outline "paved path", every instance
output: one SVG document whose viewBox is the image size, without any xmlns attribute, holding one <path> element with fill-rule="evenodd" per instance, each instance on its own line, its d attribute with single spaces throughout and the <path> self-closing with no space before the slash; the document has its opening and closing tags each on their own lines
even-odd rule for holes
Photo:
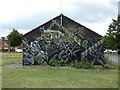
<svg viewBox="0 0 120 90">
<path fill-rule="evenodd" d="M 25 68 L 37 67 L 42 67 L 39 65 L 28 65 L 30 66 L 25 65 L 23 66 L 21 62 L 18 62 L 14 64 L 5 65 L 1 67 L 4 68 L 22 68 L 27 67 Z"/>
<path fill-rule="evenodd" d="M 16 62 L 18 63 L 7 65 L 1 67 L 5 68 L 3 67 L 8 68 L 15 68 L 22 67 L 22 66 L 21 62 Z"/>
<path fill-rule="evenodd" d="M 120 55 L 109 54 L 105 54 L 108 58 L 114 62 L 119 63 L 120 65 Z"/>
</svg>

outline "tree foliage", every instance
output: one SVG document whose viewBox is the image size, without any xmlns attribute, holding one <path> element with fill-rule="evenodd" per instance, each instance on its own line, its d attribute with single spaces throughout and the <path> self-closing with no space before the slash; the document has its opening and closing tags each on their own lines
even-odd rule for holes
<svg viewBox="0 0 120 90">
<path fill-rule="evenodd" d="M 10 46 L 16 47 L 17 46 L 21 45 L 22 41 L 22 34 L 20 34 L 16 29 L 12 29 L 14 30 L 8 35 L 8 41 L 10 42 Z"/>
<path fill-rule="evenodd" d="M 104 38 L 107 48 L 113 49 L 117 49 L 120 50 L 120 17 L 118 14 L 117 20 L 115 20 L 113 19 L 111 24 L 110 22 L 110 24 L 107 31 L 106 36 L 105 34 Z"/>
</svg>

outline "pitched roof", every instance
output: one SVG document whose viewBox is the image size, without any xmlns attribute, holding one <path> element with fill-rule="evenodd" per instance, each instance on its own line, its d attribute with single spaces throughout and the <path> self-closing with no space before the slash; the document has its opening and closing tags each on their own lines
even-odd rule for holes
<svg viewBox="0 0 120 90">
<path fill-rule="evenodd" d="M 62 25 L 66 28 L 68 29 L 71 25 L 74 29 L 82 28 L 81 27 L 83 28 L 85 32 L 87 32 L 84 37 L 87 38 L 101 38 L 102 36 L 88 28 L 73 20 L 62 14 L 60 14 L 60 15 L 54 18 L 43 24 L 39 26 L 27 33 L 22 36 L 30 42 L 34 40 L 39 37 L 40 37 L 41 33 L 40 31 L 40 27 L 45 27 L 43 28 L 48 29 L 50 25 L 51 23 L 52 25 L 52 20 L 56 20 L 56 22 L 60 24 L 61 22 L 61 15 L 62 17 Z M 55 30 L 59 28 L 55 26 L 54 25 L 53 30 L 55 29 Z"/>
</svg>

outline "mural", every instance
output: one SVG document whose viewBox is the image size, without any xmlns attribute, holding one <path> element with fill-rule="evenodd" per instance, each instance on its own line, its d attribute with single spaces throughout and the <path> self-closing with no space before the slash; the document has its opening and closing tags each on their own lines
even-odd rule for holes
<svg viewBox="0 0 120 90">
<path fill-rule="evenodd" d="M 86 60 L 92 63 L 93 64 L 99 64 L 103 65 L 104 64 L 103 57 L 104 59 L 103 50 L 103 41 L 99 38 L 85 38 L 87 34 L 83 27 L 77 28 L 67 28 L 64 26 L 60 24 L 55 20 L 52 20 L 52 23 L 47 27 L 49 28 L 44 28 L 44 26 L 40 27 L 39 28 L 39 33 L 40 33 L 39 37 L 36 38 L 30 42 L 25 38 L 24 37 L 23 44 L 23 65 L 42 65 L 46 63 L 49 65 L 49 62 L 53 60 L 60 60 L 58 61 L 64 60 L 67 64 L 77 61 Z M 53 27 L 57 27 L 57 29 L 52 29 Z"/>
</svg>

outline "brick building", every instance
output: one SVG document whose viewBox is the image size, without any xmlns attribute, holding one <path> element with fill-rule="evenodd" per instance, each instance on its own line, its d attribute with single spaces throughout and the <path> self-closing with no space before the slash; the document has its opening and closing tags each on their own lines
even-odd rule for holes
<svg viewBox="0 0 120 90">
<path fill-rule="evenodd" d="M 8 37 L 1 37 L 0 42 L 0 51 L 6 51 L 11 50 L 9 51 L 14 51 L 14 48 L 15 47 L 10 46 L 9 42 L 7 38 Z M 15 48 L 22 49 L 22 45 L 16 47 Z"/>
<path fill-rule="evenodd" d="M 9 43 L 6 37 L 1 37 L 0 42 L 1 43 L 0 48 L 2 51 L 6 51 L 10 48 L 13 48 L 11 47 L 10 47 Z"/>
</svg>

